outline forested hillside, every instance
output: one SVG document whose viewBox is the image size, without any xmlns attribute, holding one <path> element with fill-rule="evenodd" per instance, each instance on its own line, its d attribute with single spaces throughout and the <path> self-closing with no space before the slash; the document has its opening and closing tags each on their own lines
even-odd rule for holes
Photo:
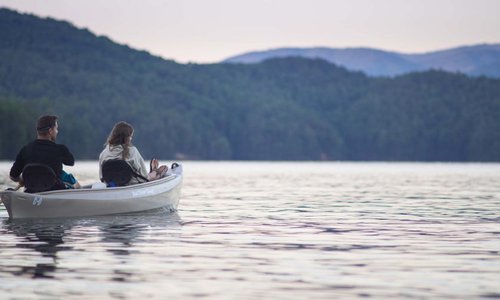
<svg viewBox="0 0 500 300">
<path fill-rule="evenodd" d="M 21 146 L 35 136 L 35 121 L 39 115 L 48 113 L 60 116 L 60 131 L 58 141 L 69 146 L 79 159 L 96 159 L 113 124 L 123 119 L 135 126 L 134 142 L 140 149 L 144 157 L 204 159 L 325 160 L 414 160 L 437 161 L 500 161 L 500 80 L 437 72 L 415 73 L 390 79 L 368 77 L 361 73 L 351 72 L 322 60 L 295 58 L 274 59 L 251 65 L 229 64 L 179 64 L 119 45 L 104 37 L 98 37 L 86 30 L 78 29 L 68 23 L 21 14 L 0 8 L 0 158 L 12 160 Z"/>
</svg>

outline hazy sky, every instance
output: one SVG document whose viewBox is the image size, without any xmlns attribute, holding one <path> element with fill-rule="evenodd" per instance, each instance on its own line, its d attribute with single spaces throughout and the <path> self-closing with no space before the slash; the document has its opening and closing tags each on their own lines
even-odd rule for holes
<svg viewBox="0 0 500 300">
<path fill-rule="evenodd" d="M 216 62 L 228 57 L 250 51 L 282 47 L 309 47 L 316 46 L 339 47 L 368 47 L 412 53 L 422 52 L 480 43 L 500 43 L 500 0 L 285 0 L 133 0 L 0 0 L 0 6 L 68 21 L 80 28 L 84 27 L 99 35 L 105 35 L 117 42 L 180 62 Z"/>
</svg>

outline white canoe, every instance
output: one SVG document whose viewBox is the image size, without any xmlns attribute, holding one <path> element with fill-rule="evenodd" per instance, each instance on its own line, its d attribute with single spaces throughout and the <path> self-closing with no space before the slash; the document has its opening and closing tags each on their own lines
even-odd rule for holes
<svg viewBox="0 0 500 300">
<path fill-rule="evenodd" d="M 11 219 L 25 218 L 80 217 L 132 213 L 161 209 L 176 211 L 179 203 L 183 176 L 181 164 L 167 176 L 158 180 L 129 186 L 106 188 L 88 188 L 51 191 L 33 194 L 15 191 L 6 191 L 0 192 L 0 197 L 6 208 Z"/>
</svg>

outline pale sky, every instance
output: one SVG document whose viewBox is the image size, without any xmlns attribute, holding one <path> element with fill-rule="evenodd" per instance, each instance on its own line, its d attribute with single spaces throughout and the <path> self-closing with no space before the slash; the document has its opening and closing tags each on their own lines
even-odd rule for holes
<svg viewBox="0 0 500 300">
<path fill-rule="evenodd" d="M 173 59 L 179 62 L 212 63 L 245 52 L 283 47 L 311 47 L 320 46 L 341 48 L 350 47 L 368 47 L 410 53 L 419 53 L 481 43 L 500 43 L 500 0 L 260 0 L 68 0 L 0 0 L 0 6 L 45 17 L 68 21 L 79 28 L 86 28 L 98 35 L 105 35 L 117 43 L 126 44 L 133 48 L 144 50 L 167 59 Z"/>
</svg>

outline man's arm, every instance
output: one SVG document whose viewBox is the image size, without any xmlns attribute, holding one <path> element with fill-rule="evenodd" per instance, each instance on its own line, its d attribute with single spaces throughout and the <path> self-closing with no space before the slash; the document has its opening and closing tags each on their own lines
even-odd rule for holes
<svg viewBox="0 0 500 300">
<path fill-rule="evenodd" d="M 74 158 L 74 157 L 67 147 L 65 145 L 61 145 L 62 149 L 62 161 L 64 165 L 73 166 L 75 161 Z"/>
<path fill-rule="evenodd" d="M 19 182 L 20 180 L 20 176 L 22 172 L 25 165 L 23 157 L 23 152 L 24 148 L 17 154 L 16 159 L 10 171 L 10 179 L 16 182 Z"/>
</svg>

